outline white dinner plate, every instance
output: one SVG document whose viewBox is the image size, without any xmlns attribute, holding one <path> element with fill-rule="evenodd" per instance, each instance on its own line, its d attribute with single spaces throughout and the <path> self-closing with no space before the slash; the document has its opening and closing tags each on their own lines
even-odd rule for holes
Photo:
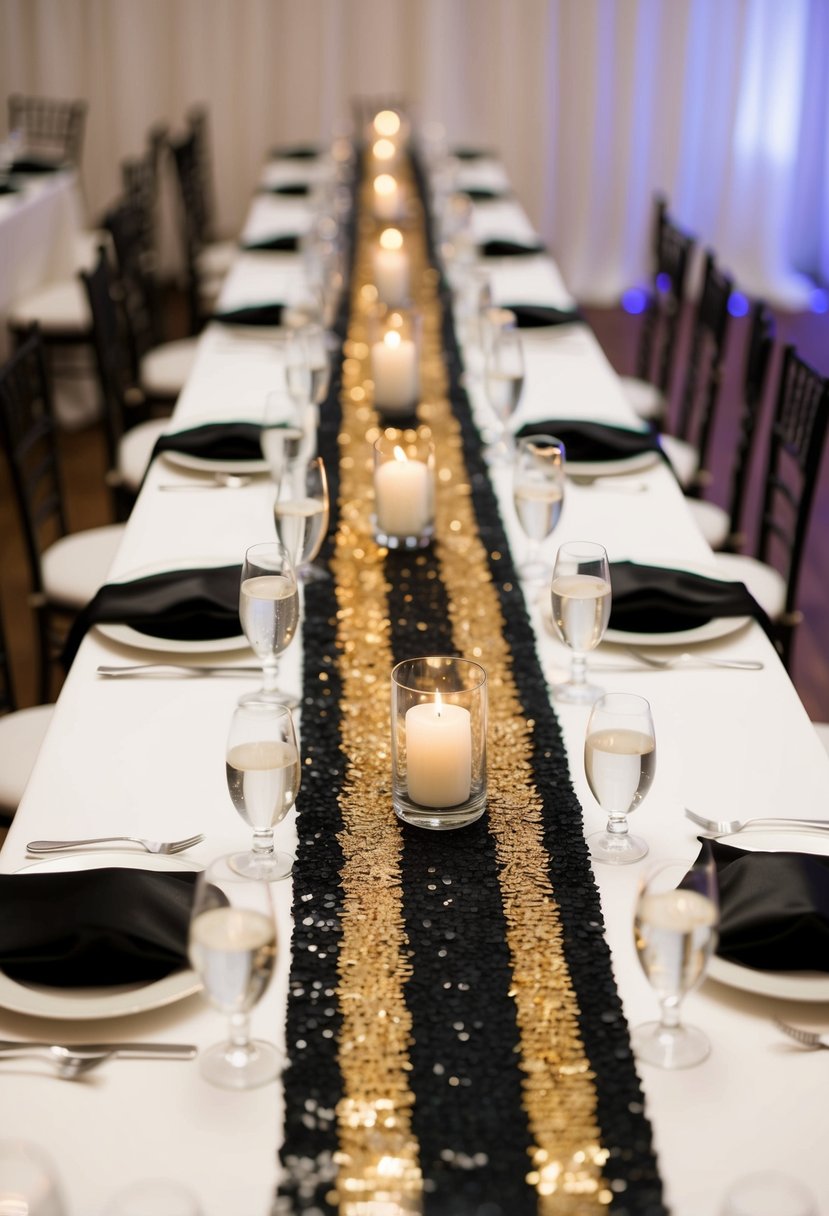
<svg viewBox="0 0 829 1216">
<path fill-rule="evenodd" d="M 638 473 L 651 467 L 661 459 L 659 453 L 655 451 L 645 451 L 634 455 L 613 460 L 599 461 L 585 461 L 581 462 L 566 460 L 565 465 L 565 473 L 569 472 L 577 476 L 601 477 L 622 476 Z"/>
<path fill-rule="evenodd" d="M 206 473 L 246 474 L 251 475 L 265 474 L 269 472 L 269 465 L 265 459 L 241 460 L 226 460 L 205 458 L 186 453 L 169 450 L 161 453 L 161 458 L 171 466 L 185 470 Z M 179 430 L 189 430 L 205 425 L 220 424 L 225 420 L 218 418 L 200 418 L 187 419 L 184 425 L 180 426 Z"/>
<path fill-rule="evenodd" d="M 94 624 L 94 629 L 106 638 L 126 646 L 159 653 L 190 654 L 211 654 L 244 649 L 249 645 L 244 634 L 227 638 L 191 640 L 169 639 L 144 633 L 125 624 L 103 622 Z M 213 557 L 183 558 L 173 564 L 169 562 L 150 565 L 128 572 L 113 579 L 112 583 L 125 582 L 178 569 L 184 570 L 240 564 L 237 558 L 224 557 L 220 559 Z"/>
<path fill-rule="evenodd" d="M 761 971 L 722 959 L 715 955 L 709 961 L 707 976 L 727 986 L 755 994 L 801 1001 L 824 1002 L 829 1001 L 829 972 L 783 972 Z M 734 835 L 721 838 L 722 842 L 748 851 L 799 852 L 826 855 L 829 851 L 829 834 L 782 830 L 763 832 L 750 829 Z"/>
<path fill-rule="evenodd" d="M 95 988 L 56 988 L 20 983 L 0 971 L 0 1008 L 31 1016 L 67 1020 L 90 1020 L 133 1015 L 165 1006 L 200 992 L 202 985 L 194 971 L 188 968 L 151 982 Z M 101 852 L 60 855 L 26 863 L 16 872 L 67 872 L 95 868 L 114 867 L 166 871 L 195 871 L 203 868 L 192 860 L 177 856 Z"/>
</svg>

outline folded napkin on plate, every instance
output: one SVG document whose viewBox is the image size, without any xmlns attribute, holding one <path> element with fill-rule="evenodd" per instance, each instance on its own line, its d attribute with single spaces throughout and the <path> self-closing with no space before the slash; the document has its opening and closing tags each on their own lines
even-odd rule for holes
<svg viewBox="0 0 829 1216">
<path fill-rule="evenodd" d="M 280 234 L 241 242 L 240 246 L 243 251 L 265 251 L 294 252 L 299 249 L 299 239 L 296 234 Z"/>
<path fill-rule="evenodd" d="M 285 183 L 284 184 L 264 185 L 258 193 L 281 196 L 302 197 L 310 194 L 311 188 L 308 183 Z"/>
<path fill-rule="evenodd" d="M 213 313 L 211 320 L 230 325 L 272 327 L 280 325 L 283 312 L 285 305 L 280 302 L 272 302 L 246 306 Z"/>
<path fill-rule="evenodd" d="M 748 852 L 713 839 L 710 843 L 717 868 L 721 920 L 717 954 L 726 960 L 759 970 L 778 971 L 816 970 L 829 972 L 829 857 L 804 853 Z"/>
<path fill-rule="evenodd" d="M 695 628 L 713 619 L 725 617 L 753 617 L 770 632 L 771 628 L 767 616 L 742 583 L 728 582 L 681 570 L 650 566 L 626 561 L 611 563 L 612 602 L 609 628 L 621 631 L 639 633 L 668 633 Z"/>
<path fill-rule="evenodd" d="M 166 450 L 204 459 L 220 461 L 259 461 L 263 459 L 260 442 L 261 424 L 240 421 L 229 423 L 208 423 L 176 432 L 165 433 L 158 438 L 153 449 L 152 459 Z"/>
<path fill-rule="evenodd" d="M 653 432 L 623 428 L 597 422 L 563 419 L 551 419 L 524 424 L 517 432 L 517 439 L 533 435 L 549 435 L 561 439 L 565 446 L 566 458 L 570 463 L 613 461 L 650 452 L 661 454 L 661 448 Z"/>
<path fill-rule="evenodd" d="M 515 312 L 517 328 L 529 328 L 546 327 L 575 322 L 584 320 L 579 308 L 562 309 L 547 305 L 503 303 L 498 306 Z"/>
<path fill-rule="evenodd" d="M 240 564 L 221 567 L 197 568 L 164 572 L 121 583 L 105 584 L 75 619 L 66 642 L 62 656 L 64 667 L 70 665 L 87 630 L 95 624 L 118 624 L 127 625 L 146 635 L 172 641 L 198 641 L 236 638 L 240 635 L 239 600 Z"/>
<path fill-rule="evenodd" d="M 497 258 L 506 257 L 517 257 L 538 255 L 546 252 L 546 246 L 542 243 L 532 243 L 528 244 L 500 238 L 493 238 L 482 243 L 478 249 L 480 256 Z"/>
<path fill-rule="evenodd" d="M 9 173 L 30 174 L 42 174 L 56 172 L 62 168 L 65 162 L 61 162 L 51 159 L 32 155 L 16 158 L 8 168 Z"/>
<path fill-rule="evenodd" d="M 320 149 L 313 145 L 298 145 L 281 148 L 276 148 L 271 151 L 270 155 L 272 159 L 308 160 L 317 158 L 320 153 Z"/>
<path fill-rule="evenodd" d="M 485 150 L 469 147 L 459 147 L 452 150 L 451 155 L 460 160 L 467 161 L 473 161 L 490 157 L 493 154 Z"/>
<path fill-rule="evenodd" d="M 187 938 L 196 874 L 188 872 L 162 872 L 125 868 L 101 868 L 74 872 L 0 875 L 0 970 L 16 981 L 58 987 L 83 987 L 154 981 L 187 966 Z"/>
<path fill-rule="evenodd" d="M 482 202 L 500 200 L 509 197 L 509 191 L 498 189 L 479 187 L 460 187 L 459 193 L 464 194 L 473 202 Z"/>
</svg>

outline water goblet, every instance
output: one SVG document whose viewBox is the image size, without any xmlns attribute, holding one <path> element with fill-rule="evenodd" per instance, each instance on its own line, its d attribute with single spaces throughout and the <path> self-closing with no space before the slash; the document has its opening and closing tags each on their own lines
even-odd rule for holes
<svg viewBox="0 0 829 1216">
<path fill-rule="evenodd" d="M 305 437 L 303 410 L 298 409 L 293 398 L 286 389 L 271 390 L 266 396 L 260 438 L 260 445 L 264 459 L 268 462 L 270 475 L 278 490 L 282 479 L 299 457 Z"/>
<path fill-rule="evenodd" d="M 503 464 L 511 460 L 514 444 L 508 422 L 517 409 L 523 388 L 525 370 L 523 348 L 520 332 L 515 328 L 505 327 L 493 331 L 484 354 L 484 379 L 487 398 L 498 423 L 499 433 L 495 441 L 486 448 L 485 455 L 487 462 L 494 465 Z"/>
<path fill-rule="evenodd" d="M 103 1211 L 102 1216 L 203 1216 L 203 1209 L 191 1190 L 172 1180 L 152 1178 L 136 1182 L 117 1192 L 109 1201 Z"/>
<path fill-rule="evenodd" d="M 653 780 L 656 764 L 656 742 L 650 706 L 644 698 L 633 694 L 609 693 L 599 698 L 592 707 L 586 731 L 584 753 L 585 774 L 593 796 L 608 816 L 606 830 L 589 836 L 587 842 L 594 860 L 618 865 L 637 861 L 648 853 L 648 845 L 642 838 L 630 834 L 627 816 L 645 799 Z"/>
<path fill-rule="evenodd" d="M 602 690 L 588 683 L 586 677 L 586 655 L 600 643 L 607 628 L 611 606 L 611 588 L 609 566 L 606 550 L 599 544 L 591 542 L 568 542 L 559 548 L 554 567 L 551 589 L 553 623 L 559 636 L 572 651 L 570 679 L 552 686 L 552 695 L 562 702 L 588 704 L 596 700 Z"/>
<path fill-rule="evenodd" d="M 710 1052 L 710 1043 L 701 1030 L 680 1022 L 680 1007 L 683 997 L 701 982 L 717 941 L 719 914 L 716 869 L 710 847 L 705 845 L 693 864 L 683 860 L 664 861 L 655 866 L 642 882 L 635 908 L 634 928 L 636 948 L 641 966 L 660 1003 L 660 1019 L 637 1027 L 632 1033 L 631 1040 L 637 1058 L 665 1069 L 685 1068 L 702 1062 Z"/>
<path fill-rule="evenodd" d="M 551 576 L 551 567 L 539 557 L 540 544 L 554 531 L 562 512 L 565 480 L 564 471 L 565 451 L 563 443 L 554 437 L 545 435 L 535 435 L 522 438 L 517 445 L 513 467 L 513 499 L 519 524 L 530 541 L 526 558 L 518 567 L 519 576 L 527 582 L 543 582 Z"/>
<path fill-rule="evenodd" d="M 278 688 L 278 660 L 293 638 L 299 625 L 299 600 L 296 574 L 291 557 L 283 545 L 276 541 L 261 543 L 250 547 L 246 552 L 240 579 L 240 620 L 244 634 L 263 667 L 263 687 L 255 693 L 249 694 L 242 700 L 265 700 L 294 707 L 298 704 L 298 698 Z"/>
<path fill-rule="evenodd" d="M 285 480 L 274 504 L 274 514 L 278 539 L 290 554 L 295 566 L 298 580 L 302 583 L 328 579 L 328 573 L 312 564 L 321 547 L 328 528 L 329 512 L 329 499 L 326 473 L 323 458 L 315 457 L 303 467 L 295 468 L 290 476 Z"/>
<path fill-rule="evenodd" d="M 273 903 L 268 882 L 244 877 L 233 870 L 227 857 L 220 857 L 198 876 L 190 920 L 188 950 L 190 962 L 201 980 L 209 1002 L 229 1018 L 229 1037 L 200 1053 L 199 1065 L 202 1075 L 214 1085 L 233 1090 L 248 1090 L 274 1080 L 281 1064 L 275 1045 L 250 1038 L 249 1014 L 266 990 L 275 966 L 277 945 Z"/>
<path fill-rule="evenodd" d="M 253 850 L 231 856 L 230 865 L 235 872 L 254 879 L 274 881 L 287 877 L 291 872 L 294 858 L 289 854 L 275 851 L 273 830 L 293 806 L 299 789 L 301 773 L 299 750 L 293 718 L 288 707 L 265 701 L 245 701 L 238 705 L 233 714 L 226 747 L 226 776 L 229 794 L 237 812 L 254 829 Z"/>
</svg>

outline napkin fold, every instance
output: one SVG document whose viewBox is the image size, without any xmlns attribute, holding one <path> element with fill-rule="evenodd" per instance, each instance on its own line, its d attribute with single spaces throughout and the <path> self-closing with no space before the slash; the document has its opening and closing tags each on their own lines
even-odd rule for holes
<svg viewBox="0 0 829 1216">
<path fill-rule="evenodd" d="M 270 154 L 272 159 L 308 160 L 317 158 L 319 155 L 319 148 L 313 145 L 296 145 L 285 147 L 278 147 L 273 149 Z"/>
<path fill-rule="evenodd" d="M 666 633 L 695 628 L 713 619 L 725 617 L 753 617 L 771 633 L 771 626 L 764 611 L 742 583 L 724 581 L 687 571 L 644 565 L 628 561 L 610 563 L 612 594 L 610 628 L 626 632 L 645 633 Z"/>
<path fill-rule="evenodd" d="M 501 238 L 493 238 L 482 243 L 479 247 L 479 254 L 484 257 L 497 258 L 531 256 L 542 254 L 546 252 L 546 246 L 542 243 L 523 243 Z"/>
<path fill-rule="evenodd" d="M 493 154 L 485 150 L 471 147 L 462 146 L 452 150 L 452 156 L 463 161 L 471 161 L 485 159 Z"/>
<path fill-rule="evenodd" d="M 9 173 L 29 174 L 29 175 L 50 173 L 59 171 L 63 166 L 63 162 L 58 162 L 48 158 L 31 155 L 14 159 L 8 169 Z"/>
<path fill-rule="evenodd" d="M 256 252 L 261 251 L 288 252 L 296 252 L 299 248 L 299 239 L 296 234 L 280 234 L 252 240 L 240 242 L 240 248 L 244 251 Z"/>
<path fill-rule="evenodd" d="M 302 197 L 310 195 L 311 188 L 308 183 L 301 183 L 288 183 L 263 186 L 258 193 L 281 196 Z"/>
<path fill-rule="evenodd" d="M 283 312 L 285 305 L 280 302 L 273 302 L 246 306 L 233 309 L 215 312 L 210 319 L 218 322 L 231 325 L 272 327 L 280 325 Z"/>
<path fill-rule="evenodd" d="M 711 846 L 716 864 L 720 896 L 720 930 L 717 954 L 726 960 L 762 971 L 816 970 L 829 973 L 829 857 L 804 853 L 750 852 L 713 840 Z"/>
<path fill-rule="evenodd" d="M 125 868 L 98 868 L 64 873 L 0 875 L 0 970 L 16 981 L 59 987 L 105 986 L 156 980 L 187 966 L 187 938 L 196 872 L 162 872 Z"/>
<path fill-rule="evenodd" d="M 544 327 L 583 321 L 583 317 L 579 308 L 562 309 L 547 305 L 503 303 L 498 305 L 515 313 L 518 329 Z"/>
<path fill-rule="evenodd" d="M 239 618 L 239 600 L 240 564 L 221 567 L 197 568 L 166 572 L 120 583 L 105 584 L 74 620 L 61 657 L 65 667 L 70 665 L 87 630 L 94 625 L 105 623 L 127 625 L 144 634 L 166 640 L 181 641 L 221 640 L 238 637 L 242 633 Z"/>
<path fill-rule="evenodd" d="M 459 193 L 464 194 L 473 202 L 482 202 L 499 200 L 509 197 L 509 192 L 504 190 L 482 187 L 459 187 Z"/>
<path fill-rule="evenodd" d="M 567 462 L 596 462 L 618 460 L 648 452 L 663 454 L 657 438 L 653 432 L 630 429 L 592 421 L 561 419 L 553 419 L 526 423 L 516 433 L 517 438 L 543 434 L 557 437 L 564 442 Z"/>
<path fill-rule="evenodd" d="M 176 452 L 204 459 L 220 461 L 259 461 L 263 458 L 260 444 L 261 424 L 241 421 L 228 423 L 222 422 L 204 424 L 179 431 L 166 433 L 160 436 L 155 443 L 151 459 L 166 451 Z"/>
</svg>

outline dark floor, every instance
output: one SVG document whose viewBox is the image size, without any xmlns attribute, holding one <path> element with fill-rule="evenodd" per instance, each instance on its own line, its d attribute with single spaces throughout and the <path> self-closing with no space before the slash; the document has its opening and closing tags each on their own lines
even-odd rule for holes
<svg viewBox="0 0 829 1216">
<path fill-rule="evenodd" d="M 792 677 L 812 719 L 829 722 L 829 603 L 824 593 L 829 585 L 829 454 L 827 450 L 809 536 L 800 596 L 804 617 L 794 647 Z M 35 701 L 34 629 L 26 598 L 29 587 L 27 567 L 5 462 L 0 462 L 0 600 L 12 656 L 18 702 L 22 707 Z M 61 434 L 61 449 L 70 527 L 76 530 L 112 521 L 111 504 L 103 482 L 106 462 L 103 438 L 98 426 Z M 621 374 L 633 372 L 639 320 L 618 309 L 589 309 L 585 310 L 611 362 Z M 793 341 L 802 355 L 824 374 L 829 374 L 829 316 L 806 315 L 778 317 L 778 334 L 783 341 Z M 747 321 L 734 318 L 730 340 L 727 372 L 718 420 L 717 442 L 719 451 L 728 452 L 735 432 L 743 344 Z M 711 497 L 724 504 L 728 493 L 728 464 L 723 457 L 716 468 Z"/>
</svg>

